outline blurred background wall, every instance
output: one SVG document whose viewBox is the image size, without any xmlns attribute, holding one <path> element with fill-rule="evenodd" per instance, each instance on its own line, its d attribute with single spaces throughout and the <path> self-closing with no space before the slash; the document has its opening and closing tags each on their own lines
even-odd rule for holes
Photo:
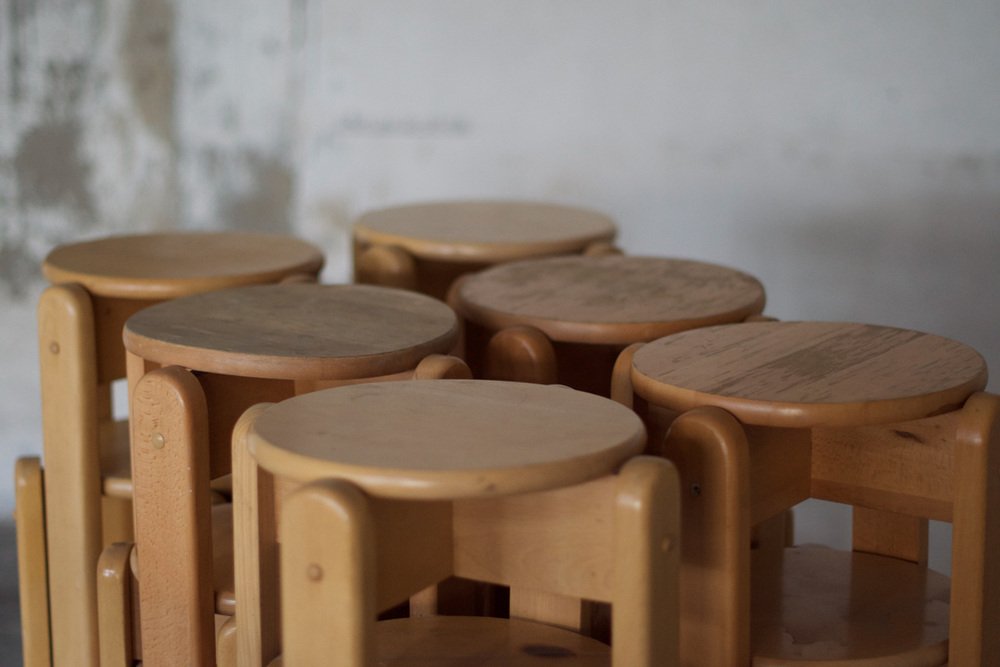
<svg viewBox="0 0 1000 667">
<path fill-rule="evenodd" d="M 259 230 L 297 234 L 318 243 L 328 252 L 327 281 L 349 278 L 349 224 L 366 208 L 417 200 L 478 197 L 548 200 L 594 207 L 616 217 L 627 252 L 702 258 L 739 267 L 760 277 L 768 289 L 768 313 L 786 319 L 846 319 L 916 328 L 957 338 L 979 349 L 993 368 L 1000 368 L 996 318 L 1000 310 L 1000 3 L 988 0 L 822 1 L 516 0 L 489 3 L 464 0 L 274 0 L 259 3 L 228 0 L 0 0 L 0 514 L 8 517 L 13 504 L 12 467 L 16 456 L 40 451 L 34 304 L 41 287 L 39 262 L 55 244 L 106 234 L 173 228 Z M 799 538 L 844 543 L 849 529 L 844 513 L 815 504 L 799 512 Z M 935 527 L 932 565 L 948 568 L 946 528 Z"/>
</svg>

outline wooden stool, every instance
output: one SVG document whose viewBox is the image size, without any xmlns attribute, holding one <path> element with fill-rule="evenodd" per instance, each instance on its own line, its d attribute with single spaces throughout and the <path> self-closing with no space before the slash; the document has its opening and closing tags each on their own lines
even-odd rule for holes
<svg viewBox="0 0 1000 667">
<path fill-rule="evenodd" d="M 121 339 L 124 320 L 142 308 L 166 299 L 218 288 L 295 279 L 314 279 L 324 262 L 320 250 L 300 240 L 255 234 L 221 233 L 180 233 L 112 237 L 55 248 L 41 267 L 52 285 L 41 295 L 38 312 L 45 475 L 44 496 L 45 536 L 29 537 L 28 532 L 41 533 L 42 522 L 18 521 L 18 541 L 31 549 L 19 560 L 22 577 L 21 595 L 37 602 L 21 616 L 25 665 L 96 666 L 98 661 L 97 612 L 95 575 L 98 557 L 105 543 L 131 537 L 131 481 L 126 422 L 111 420 L 110 383 L 125 376 L 125 357 Z M 37 606 L 51 595 L 53 605 Z M 22 478 L 42 482 L 40 474 Z"/>
<path fill-rule="evenodd" d="M 975 351 L 950 339 L 893 328 L 844 323 L 778 322 L 715 327 L 673 335 L 623 352 L 624 384 L 633 384 L 638 411 L 652 415 L 646 406 L 662 406 L 680 415 L 671 425 L 660 452 L 679 465 L 683 494 L 682 653 L 706 665 L 747 665 L 786 665 L 798 659 L 838 665 L 983 665 L 1000 663 L 1000 569 L 1000 560 L 1000 398 L 979 392 L 986 384 L 986 364 Z M 786 549 L 783 567 L 755 566 L 751 595 L 751 558 L 745 542 L 750 527 L 810 497 L 855 505 L 854 546 L 855 554 L 808 548 Z M 927 519 L 953 522 L 953 573 L 948 611 L 947 579 L 926 569 Z"/>
<path fill-rule="evenodd" d="M 361 216 L 354 227 L 354 261 L 356 281 L 415 290 L 444 299 L 452 282 L 461 275 L 499 263 L 534 257 L 573 254 L 600 254 L 618 252 L 611 244 L 616 232 L 614 224 L 607 216 L 588 210 L 556 205 L 518 202 L 481 202 L 469 201 L 416 204 L 373 211 Z"/>
<path fill-rule="evenodd" d="M 461 279 L 455 286 L 449 301 L 465 321 L 467 359 L 477 377 L 547 383 L 557 382 L 605 396 L 609 395 L 611 372 L 618 354 L 627 345 L 694 328 L 741 321 L 762 311 L 765 299 L 763 287 L 754 277 L 731 269 L 695 261 L 644 257 L 609 256 L 605 257 L 562 257 L 505 264 Z"/>
<path fill-rule="evenodd" d="M 232 425 L 246 408 L 261 401 L 275 401 L 326 386 L 389 379 L 468 376 L 468 368 L 457 358 L 442 356 L 456 345 L 458 329 L 455 315 L 445 304 L 420 294 L 371 286 L 277 285 L 223 290 L 166 302 L 141 311 L 127 321 L 124 332 L 132 406 L 132 448 L 136 541 L 138 547 L 143 664 L 147 666 L 208 665 L 214 662 L 211 586 L 212 543 L 208 533 L 209 479 L 229 473 Z M 241 509 L 237 505 L 235 521 L 239 522 Z"/>
<path fill-rule="evenodd" d="M 610 651 L 615 665 L 659 667 L 676 664 L 677 489 L 672 465 L 651 457 L 629 458 L 643 450 L 644 430 L 634 413 L 611 401 L 563 387 L 481 381 L 383 383 L 334 389 L 254 408 L 244 415 L 234 434 L 234 457 L 243 449 L 260 467 L 247 484 L 234 480 L 238 504 L 248 504 L 242 493 L 256 488 L 258 500 L 268 474 L 276 476 L 277 490 L 268 483 L 267 494 L 278 501 L 260 525 L 278 526 L 281 555 L 281 623 L 286 665 L 549 664 L 555 658 L 586 657 L 585 664 L 606 664 Z M 435 617 L 374 623 L 376 613 L 451 575 L 512 586 L 511 616 L 531 617 L 518 603 L 518 590 L 553 592 L 577 609 L 571 624 L 580 627 L 580 598 L 613 603 L 614 648 L 555 628 L 483 618 Z M 279 651 L 271 610 L 261 638 L 250 643 L 258 652 L 240 655 L 240 665 L 266 664 Z M 238 636 L 244 631 L 244 597 L 237 596 Z M 259 553 L 275 567 L 273 545 L 262 542 Z"/>
</svg>

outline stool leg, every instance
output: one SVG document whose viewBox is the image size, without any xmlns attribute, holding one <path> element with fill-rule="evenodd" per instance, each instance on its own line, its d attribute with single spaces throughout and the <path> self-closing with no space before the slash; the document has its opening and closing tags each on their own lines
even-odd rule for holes
<svg viewBox="0 0 1000 667">
<path fill-rule="evenodd" d="M 557 365 L 554 349 L 551 342 L 545 334 L 536 328 L 528 326 L 515 326 L 500 331 L 493 335 L 488 344 L 486 352 L 485 379 L 503 380 L 549 384 L 558 383 Z"/>
<path fill-rule="evenodd" d="M 133 545 L 129 543 L 115 543 L 105 549 L 99 558 L 97 586 L 100 646 L 100 661 L 102 667 L 125 667 L 133 664 L 134 656 L 132 641 L 132 603 L 130 558 Z"/>
<path fill-rule="evenodd" d="M 173 366 L 149 372 L 135 386 L 130 414 L 136 538 L 139 551 L 140 615 L 144 666 L 151 667 L 186 665 L 197 667 L 213 665 L 215 659 L 212 572 L 211 500 L 210 496 L 207 410 L 204 394 L 196 378 L 189 371 Z"/>
<path fill-rule="evenodd" d="M 51 286 L 43 292 L 38 305 L 38 323 L 44 459 L 46 467 L 45 501 L 49 578 L 50 589 L 63 593 L 59 604 L 51 607 L 52 656 L 54 665 L 96 666 L 99 658 L 95 572 L 101 549 L 101 492 L 98 429 L 98 388 L 94 314 L 90 295 L 78 284 Z"/>
<path fill-rule="evenodd" d="M 38 457 L 17 459 L 15 470 L 15 482 L 16 492 L 15 513 L 23 663 L 25 667 L 49 667 L 51 663 L 47 563 L 45 533 L 44 492 L 43 474 Z"/>
<path fill-rule="evenodd" d="M 401 248 L 392 246 L 373 245 L 355 254 L 355 282 L 363 284 L 371 284 L 417 291 L 417 279 L 416 262 L 410 254 Z"/>
<path fill-rule="evenodd" d="M 953 509 L 952 586 L 949 631 L 949 665 L 1000 665 L 1000 634 L 996 627 L 1000 614 L 1000 567 L 997 562 L 1000 552 L 1000 397 L 986 394 L 975 394 L 965 404 L 956 442 L 954 474 L 956 493 Z"/>
<path fill-rule="evenodd" d="M 331 480 L 311 484 L 294 493 L 283 507 L 280 529 L 281 552 L 283 664 L 305 667 L 333 666 L 354 667 L 371 664 L 374 653 L 373 625 L 375 617 L 375 552 L 373 519 L 367 499 L 359 490 L 344 482 Z"/>
<path fill-rule="evenodd" d="M 236 590 L 236 641 L 237 663 L 243 667 L 261 667 L 268 664 L 280 652 L 278 606 L 278 551 L 275 516 L 275 493 L 272 475 L 260 469 L 248 450 L 246 438 L 252 423 L 268 404 L 258 404 L 246 411 L 236 423 L 232 436 L 234 573 Z"/>
<path fill-rule="evenodd" d="M 661 454 L 675 463 L 680 474 L 683 535 L 681 575 L 681 663 L 723 667 L 750 664 L 749 616 L 750 612 L 750 569 L 749 450 L 744 430 L 733 417 L 721 409 L 709 407 L 694 409 L 678 417 L 670 427 Z"/>
</svg>

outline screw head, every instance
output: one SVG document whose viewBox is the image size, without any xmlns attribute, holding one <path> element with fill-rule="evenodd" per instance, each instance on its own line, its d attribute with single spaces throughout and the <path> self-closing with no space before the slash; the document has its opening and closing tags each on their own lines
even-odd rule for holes
<svg viewBox="0 0 1000 667">
<path fill-rule="evenodd" d="M 58 342 L 52 341 L 49 346 L 49 351 L 53 354 L 59 354 L 60 350 L 60 346 Z"/>
<path fill-rule="evenodd" d="M 165 437 L 161 433 L 157 432 L 152 435 L 151 440 L 152 446 L 156 449 L 162 449 L 165 445 Z"/>
<path fill-rule="evenodd" d="M 307 578 L 312 581 L 320 581 L 323 577 L 323 570 L 318 564 L 312 563 L 307 567 Z"/>
</svg>

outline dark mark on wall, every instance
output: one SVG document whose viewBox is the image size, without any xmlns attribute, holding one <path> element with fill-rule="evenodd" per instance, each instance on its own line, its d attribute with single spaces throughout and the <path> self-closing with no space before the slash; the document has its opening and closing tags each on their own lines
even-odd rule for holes
<svg viewBox="0 0 1000 667">
<path fill-rule="evenodd" d="M 87 80 L 87 63 L 80 60 L 51 61 L 46 64 L 45 75 L 47 83 L 47 88 L 45 102 L 46 111 L 52 116 L 57 117 L 76 114 L 77 109 L 82 99 Z"/>
<path fill-rule="evenodd" d="M 33 205 L 47 207 L 63 205 L 78 213 L 80 224 L 92 224 L 95 219 L 94 204 L 87 184 L 90 168 L 80 153 L 80 127 L 75 120 L 51 122 L 36 126 L 23 135 L 14 158 L 14 167 L 16 172 L 20 205 Z"/>
<path fill-rule="evenodd" d="M 25 296 L 28 286 L 40 276 L 39 259 L 33 256 L 24 245 L 5 238 L 0 245 L 0 284 L 3 290 L 10 296 L 16 299 Z"/>
<path fill-rule="evenodd" d="M 173 133 L 175 74 L 172 54 L 175 25 L 175 9 L 168 0 L 137 0 L 131 4 L 121 56 L 125 66 L 126 78 L 142 120 L 150 130 L 166 143 L 172 145 Z"/>
<path fill-rule="evenodd" d="M 246 168 L 250 173 L 251 186 L 246 193 L 228 199 L 222 206 L 221 217 L 229 228 L 248 231 L 287 232 L 291 227 L 291 207 L 294 188 L 294 174 L 287 165 L 275 158 L 261 155 L 254 152 L 247 152 L 245 165 L 234 165 L 229 168 Z"/>
</svg>

